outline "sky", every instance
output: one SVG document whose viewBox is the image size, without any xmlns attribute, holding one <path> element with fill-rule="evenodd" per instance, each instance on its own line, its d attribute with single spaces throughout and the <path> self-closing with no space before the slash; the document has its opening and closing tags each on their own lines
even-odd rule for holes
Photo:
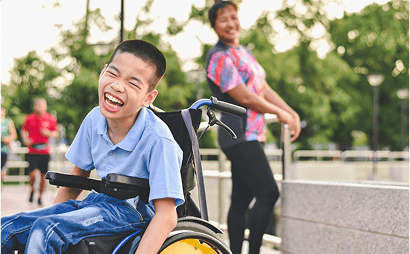
<svg viewBox="0 0 410 254">
<path fill-rule="evenodd" d="M 0 0 L 0 31 L 1 83 L 9 83 L 10 76 L 9 72 L 13 67 L 15 58 L 26 56 L 29 51 L 36 51 L 44 60 L 49 61 L 46 50 L 58 45 L 60 31 L 54 24 L 60 24 L 67 29 L 71 27 L 73 23 L 79 21 L 85 14 L 86 0 L 60 0 L 60 7 L 53 8 L 53 4 L 57 0 Z M 200 41 L 213 44 L 217 41 L 217 36 L 212 30 L 198 23 L 194 22 L 187 26 L 183 33 L 171 38 L 166 38 L 183 61 L 200 56 Z M 151 17 L 155 17 L 154 29 L 159 32 L 164 31 L 167 24 L 168 17 L 174 17 L 181 21 L 187 21 L 192 2 L 200 8 L 205 4 L 205 0 L 180 0 L 176 1 L 166 0 L 155 0 L 152 8 Z M 106 0 L 90 0 L 90 8 L 95 9 L 99 7 L 103 16 L 106 17 L 106 22 L 114 28 L 109 33 L 102 33 L 95 29 L 91 30 L 91 35 L 89 43 L 108 42 L 117 37 L 120 24 L 114 20 L 120 11 L 120 1 Z M 247 29 L 253 25 L 263 10 L 272 11 L 280 9 L 282 0 L 243 0 L 238 13 L 242 28 Z M 124 0 L 125 14 L 124 23 L 125 29 L 130 29 L 135 23 L 137 12 L 131 10 L 138 10 L 147 0 Z M 380 4 L 388 2 L 388 0 L 344 0 L 346 12 L 358 12 L 367 5 L 376 2 Z M 339 7 L 331 10 L 335 17 L 341 18 L 342 13 Z M 289 46 L 289 42 L 284 41 L 282 45 L 277 45 L 278 50 L 285 50 Z M 326 51 L 325 45 L 322 51 Z"/>
</svg>

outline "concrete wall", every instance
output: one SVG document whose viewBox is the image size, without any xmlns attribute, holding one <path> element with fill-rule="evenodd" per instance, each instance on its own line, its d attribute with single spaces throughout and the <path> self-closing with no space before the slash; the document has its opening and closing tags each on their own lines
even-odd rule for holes
<svg viewBox="0 0 410 254">
<path fill-rule="evenodd" d="M 402 184 L 388 185 L 368 183 L 364 184 L 325 182 L 314 182 L 285 180 L 282 184 L 282 208 L 280 222 L 282 243 L 281 250 L 283 254 L 290 253 L 294 254 L 347 253 L 379 253 L 388 254 L 409 253 L 409 185 Z"/>
</svg>

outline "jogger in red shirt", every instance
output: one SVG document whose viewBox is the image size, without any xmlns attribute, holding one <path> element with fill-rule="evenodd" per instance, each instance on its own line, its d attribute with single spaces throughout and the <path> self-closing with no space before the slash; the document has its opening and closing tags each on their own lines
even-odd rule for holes
<svg viewBox="0 0 410 254">
<path fill-rule="evenodd" d="M 42 205 L 41 197 L 44 191 L 46 182 L 44 177 L 48 170 L 48 165 L 50 157 L 51 148 L 49 144 L 49 139 L 58 137 L 57 119 L 47 112 L 47 105 L 45 99 L 41 98 L 35 100 L 33 107 L 33 113 L 27 116 L 22 126 L 21 133 L 24 144 L 29 148 L 29 152 L 26 155 L 26 161 L 29 162 L 29 166 L 26 170 L 26 174 L 29 175 L 29 181 L 31 190 L 29 202 L 33 202 L 34 190 L 34 183 L 38 174 L 41 174 L 39 191 L 38 204 Z"/>
</svg>

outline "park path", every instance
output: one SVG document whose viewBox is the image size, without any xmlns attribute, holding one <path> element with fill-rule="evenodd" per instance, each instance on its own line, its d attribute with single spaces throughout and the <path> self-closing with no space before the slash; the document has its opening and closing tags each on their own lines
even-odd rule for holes
<svg viewBox="0 0 410 254">
<path fill-rule="evenodd" d="M 38 192 L 34 194 L 34 199 L 33 203 L 28 203 L 30 188 L 28 185 L 2 185 L 1 190 L 1 217 L 24 211 L 32 210 L 40 208 L 46 206 L 52 205 L 56 194 L 56 192 L 52 192 L 47 190 L 43 193 L 42 202 L 43 206 L 39 206 L 37 203 L 38 196 Z"/>
</svg>

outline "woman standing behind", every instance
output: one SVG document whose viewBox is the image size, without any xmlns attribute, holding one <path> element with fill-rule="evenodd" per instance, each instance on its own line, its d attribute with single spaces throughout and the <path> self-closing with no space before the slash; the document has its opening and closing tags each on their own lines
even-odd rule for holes
<svg viewBox="0 0 410 254">
<path fill-rule="evenodd" d="M 229 1 L 217 1 L 208 12 L 210 22 L 219 39 L 216 45 L 208 52 L 206 65 L 208 85 L 218 100 L 229 102 L 247 108 L 247 117 L 241 118 L 227 114 L 222 114 L 221 120 L 233 129 L 238 136 L 237 140 L 232 140 L 226 132 L 219 127 L 218 134 L 218 141 L 221 148 L 231 162 L 232 180 L 232 189 L 231 204 L 228 215 L 228 229 L 231 249 L 234 254 L 241 253 L 245 227 L 245 216 L 250 203 L 256 197 L 256 201 L 249 213 L 248 223 L 250 231 L 249 242 L 249 253 L 259 253 L 263 235 L 266 229 L 275 203 L 279 197 L 279 191 L 262 146 L 265 141 L 266 125 L 264 119 L 264 113 L 276 114 L 280 122 L 288 124 L 292 136 L 291 141 L 295 140 L 300 134 L 300 120 L 298 114 L 284 102 L 278 94 L 272 90 L 265 80 L 265 71 L 247 48 L 239 44 L 240 25 L 236 5 Z"/>
<path fill-rule="evenodd" d="M 8 157 L 10 143 L 17 138 L 17 134 L 15 128 L 13 120 L 10 119 L 5 117 L 6 113 L 5 109 L 1 106 L 1 181 L 2 179 L 2 182 L 6 175 L 6 173 L 3 169 L 7 161 L 7 155 Z"/>
</svg>

